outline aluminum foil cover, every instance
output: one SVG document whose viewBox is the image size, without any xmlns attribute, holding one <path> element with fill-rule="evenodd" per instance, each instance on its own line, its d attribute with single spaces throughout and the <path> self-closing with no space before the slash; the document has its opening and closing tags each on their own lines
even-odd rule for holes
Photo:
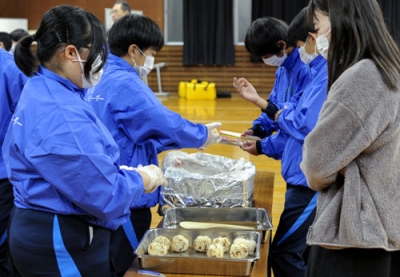
<svg viewBox="0 0 400 277">
<path fill-rule="evenodd" d="M 238 160 L 231 159 L 223 156 L 213 155 L 200 152 L 192 154 L 180 151 L 174 151 L 167 153 L 163 160 L 162 167 L 169 186 L 161 188 L 161 201 L 163 209 L 171 207 L 246 207 L 253 205 L 253 192 L 256 169 L 253 163 L 246 161 L 242 158 Z"/>
</svg>

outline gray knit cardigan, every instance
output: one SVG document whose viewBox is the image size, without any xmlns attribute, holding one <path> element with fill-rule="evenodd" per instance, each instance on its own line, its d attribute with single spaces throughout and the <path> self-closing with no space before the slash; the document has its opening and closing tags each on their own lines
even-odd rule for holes
<svg viewBox="0 0 400 277">
<path fill-rule="evenodd" d="M 305 140 L 301 167 L 305 174 L 310 187 L 319 192 L 316 218 L 308 231 L 307 241 L 308 245 L 318 245 L 328 248 L 381 248 L 389 251 L 400 250 L 400 91 L 390 91 L 383 81 L 378 69 L 371 60 L 362 60 L 344 72 L 332 86 L 321 111 L 317 125 Z M 345 178 L 338 178 L 339 170 L 345 170 Z M 396 86 L 400 89 L 400 83 Z"/>
</svg>

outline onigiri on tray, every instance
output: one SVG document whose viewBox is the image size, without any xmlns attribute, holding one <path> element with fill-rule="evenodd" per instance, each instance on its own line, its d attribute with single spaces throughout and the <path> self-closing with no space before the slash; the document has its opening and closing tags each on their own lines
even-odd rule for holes
<svg viewBox="0 0 400 277">
<path fill-rule="evenodd" d="M 135 252 L 138 257 L 140 268 L 150 270 L 166 273 L 191 274 L 231 276 L 247 276 L 251 275 L 255 262 L 260 258 L 261 236 L 259 232 L 253 231 L 223 230 L 199 230 L 169 229 L 157 228 L 148 230 L 144 236 Z M 163 242 L 168 240 L 171 244 L 168 251 L 153 252 L 148 248 L 153 242 L 161 241 L 159 248 L 165 248 Z M 184 247 L 180 247 L 179 250 L 174 250 L 172 246 L 176 240 L 176 236 L 180 239 L 175 243 L 181 245 L 181 241 L 185 240 Z M 204 247 L 198 247 L 199 240 L 207 246 Z M 153 253 L 149 255 L 149 250 Z M 185 244 L 187 239 L 187 247 Z"/>
</svg>

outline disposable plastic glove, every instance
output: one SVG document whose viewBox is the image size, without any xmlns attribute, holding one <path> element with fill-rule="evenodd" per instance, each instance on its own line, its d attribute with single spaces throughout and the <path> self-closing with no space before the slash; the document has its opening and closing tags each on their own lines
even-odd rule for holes
<svg viewBox="0 0 400 277">
<path fill-rule="evenodd" d="M 146 193 L 150 193 L 156 190 L 156 188 L 160 186 L 161 185 L 167 186 L 167 180 L 166 180 L 162 171 L 160 168 L 154 165 L 150 165 L 146 166 L 138 166 L 135 170 L 139 172 L 142 176 L 147 174 L 148 180 L 144 180 L 147 178 L 143 178 L 144 188 Z"/>
<path fill-rule="evenodd" d="M 203 150 L 208 146 L 212 144 L 216 143 L 220 141 L 220 135 L 217 129 L 217 128 L 221 127 L 222 124 L 219 122 L 215 122 L 204 125 L 207 127 L 208 131 L 208 136 L 206 142 L 199 148 L 202 150 Z"/>
<path fill-rule="evenodd" d="M 167 185 L 167 182 L 160 168 L 154 165 L 144 166 L 140 165 L 136 168 L 124 165 L 120 165 L 120 169 L 129 170 L 134 170 L 139 172 L 139 173 L 142 177 L 145 189 L 145 192 L 150 193 L 154 191 L 159 185 Z"/>
<path fill-rule="evenodd" d="M 135 170 L 135 168 L 124 165 L 120 165 L 120 169 L 129 170 Z"/>
</svg>

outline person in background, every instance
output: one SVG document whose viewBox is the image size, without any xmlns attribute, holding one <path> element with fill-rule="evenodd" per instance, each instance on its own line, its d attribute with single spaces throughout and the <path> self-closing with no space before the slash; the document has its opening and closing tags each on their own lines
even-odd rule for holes
<svg viewBox="0 0 400 277">
<path fill-rule="evenodd" d="M 12 46 L 10 50 L 11 53 L 14 53 L 15 49 L 15 46 L 20 39 L 24 37 L 29 35 L 29 33 L 25 30 L 21 28 L 19 28 L 14 30 L 10 33 L 12 41 Z"/>
<path fill-rule="evenodd" d="M 126 1 L 122 0 L 117 0 L 113 6 L 112 11 L 111 10 L 112 15 L 113 23 L 124 16 L 131 14 L 131 9 L 129 5 Z"/>
<path fill-rule="evenodd" d="M 9 34 L 5 32 L 0 32 L 0 48 L 8 52 L 11 49 L 12 45 L 12 40 L 10 34 Z"/>
<path fill-rule="evenodd" d="M 8 128 L 2 149 L 8 177 L 14 188 L 15 206 L 11 216 L 9 230 L 9 242 L 12 259 L 18 271 L 24 276 L 110 276 L 109 251 L 111 230 L 115 230 L 129 218 L 131 208 L 144 191 L 151 192 L 166 181 L 158 166 L 150 165 L 135 169 L 119 163 L 119 149 L 111 135 L 95 114 L 91 106 L 84 99 L 86 89 L 97 84 L 101 76 L 102 68 L 106 61 L 108 50 L 105 32 L 102 23 L 91 13 L 77 7 L 62 5 L 53 8 L 44 14 L 35 34 L 22 38 L 17 45 L 14 56 L 17 65 L 29 78 L 24 87 Z M 33 42 L 37 42 L 36 56 L 31 52 L 30 47 Z"/>
<path fill-rule="evenodd" d="M 307 243 L 311 246 L 307 276 L 320 276 L 389 277 L 400 276 L 400 172 L 398 168 L 400 158 L 400 50 L 388 31 L 377 0 L 311 0 L 310 7 L 315 27 L 318 31 L 317 46 L 321 53 L 328 60 L 328 96 L 322 108 L 317 124 L 305 140 L 301 167 L 307 178 L 310 188 L 319 192 L 316 217 L 307 235 Z"/>
<path fill-rule="evenodd" d="M 315 32 L 312 22 L 307 19 L 307 8 L 303 8 L 301 12 L 292 20 L 287 32 L 288 42 L 297 52 L 297 60 L 303 65 L 309 67 L 306 83 L 290 100 L 283 103 L 274 102 L 271 98 L 267 101 L 261 98 L 255 89 L 239 79 L 237 83 L 237 89 L 242 97 L 260 107 L 267 117 L 276 123 L 277 133 L 266 137 L 256 142 L 247 142 L 243 144 L 242 149 L 254 155 L 262 154 L 277 159 L 281 159 L 282 167 L 282 175 L 287 183 L 284 207 L 270 250 L 269 261 L 275 276 L 296 276 L 300 277 L 304 276 L 307 268 L 308 252 L 306 241 L 306 234 L 315 216 L 317 194 L 309 188 L 305 177 L 300 168 L 300 163 L 302 159 L 302 148 L 304 139 L 316 123 L 318 115 L 327 94 L 327 82 L 326 61 L 318 53 L 315 46 Z M 264 124 L 266 130 L 270 123 Z M 297 85 L 290 83 L 293 87 Z"/>
<path fill-rule="evenodd" d="M 147 75 L 153 67 L 155 54 L 163 47 L 164 41 L 161 29 L 154 21 L 144 15 L 132 14 L 119 19 L 109 30 L 108 37 L 110 52 L 103 77 L 99 84 L 88 92 L 88 97 L 97 115 L 108 128 L 119 146 L 121 153 L 121 163 L 135 167 L 139 165 L 158 164 L 158 154 L 168 150 L 186 148 L 203 148 L 218 141 L 219 134 L 212 131 L 222 125 L 219 123 L 199 124 L 188 121 L 178 114 L 164 107 L 161 102 L 152 91 L 140 78 Z M 131 220 L 118 229 L 113 235 L 111 243 L 111 260 L 116 276 L 123 276 L 135 258 L 133 251 L 144 234 L 150 227 L 151 221 L 151 207 L 156 206 L 160 200 L 159 189 L 151 194 L 143 194 L 141 199 L 131 211 Z"/>
<path fill-rule="evenodd" d="M 17 272 L 14 272 L 9 251 L 7 238 L 8 238 L 7 230 L 10 214 L 13 207 L 14 198 L 12 185 L 7 177 L 5 166 L 5 161 L 3 158 L 1 149 L 7 129 L 11 121 L 12 115 L 15 109 L 23 87 L 27 80 L 27 77 L 19 70 L 14 61 L 14 57 L 10 53 L 0 49 L 0 132 L 0 276 L 17 276 Z"/>
</svg>

